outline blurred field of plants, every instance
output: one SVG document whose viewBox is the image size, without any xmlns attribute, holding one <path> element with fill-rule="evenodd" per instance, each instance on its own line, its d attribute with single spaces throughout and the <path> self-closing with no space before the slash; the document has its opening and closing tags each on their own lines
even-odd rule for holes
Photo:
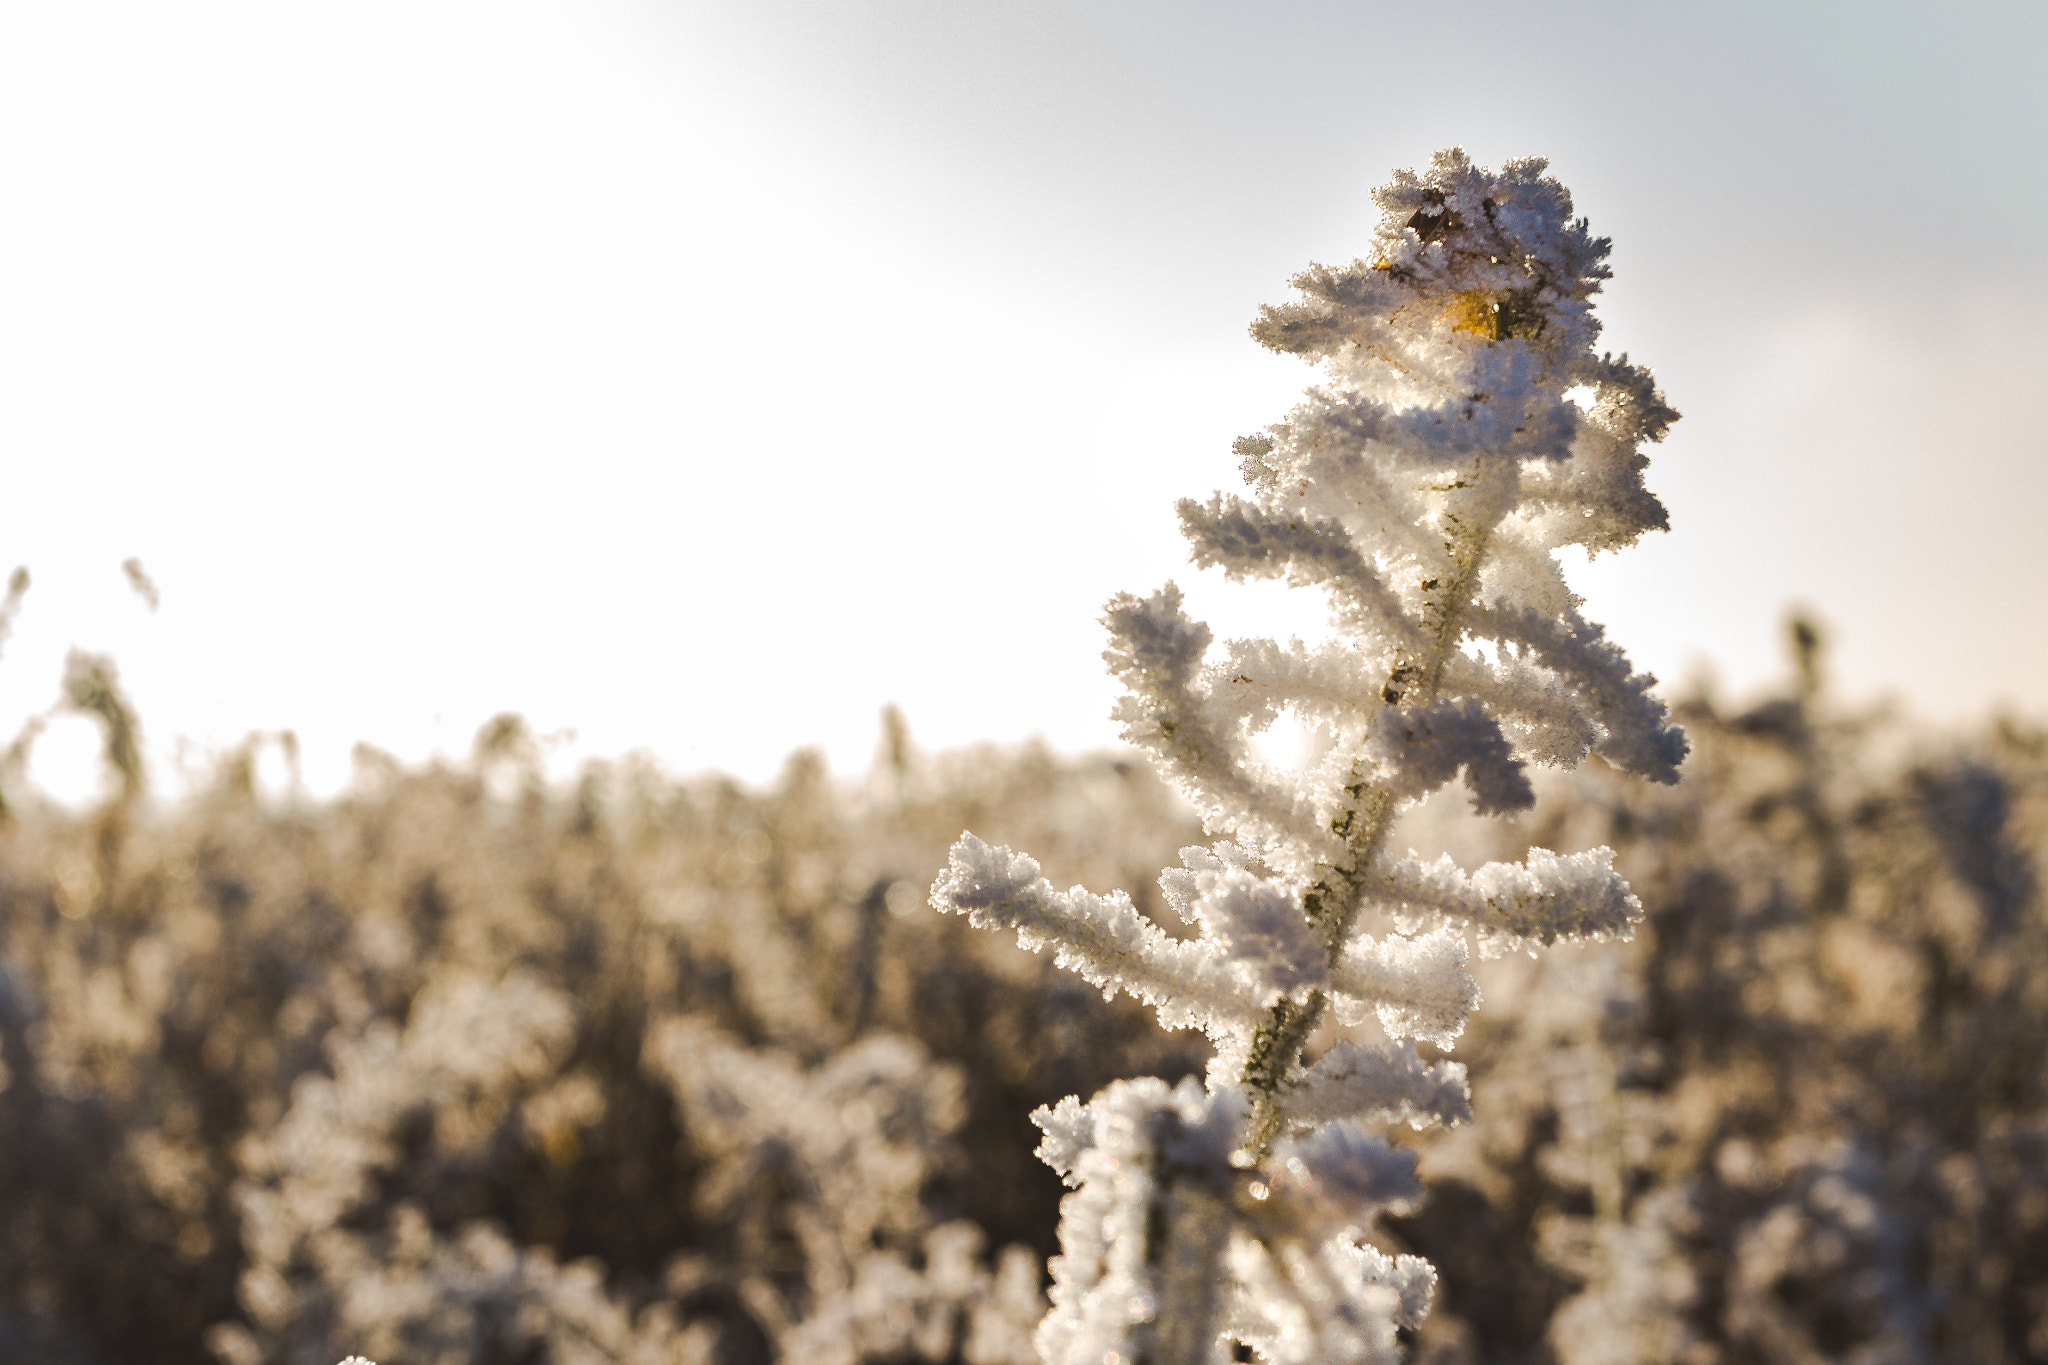
<svg viewBox="0 0 2048 1365">
<path fill-rule="evenodd" d="M 767 791 L 618 761 L 551 788 L 535 740 L 510 716 L 487 725 L 464 763 L 411 769 L 365 748 L 353 789 L 326 803 L 260 795 L 254 740 L 189 800 L 153 802 L 140 769 L 137 720 L 108 661 L 75 657 L 62 696 L 102 728 L 111 794 L 85 814 L 48 804 L 23 782 L 23 740 L 0 761 L 0 1358 L 64 1365 L 328 1365 L 354 1351 L 392 1365 L 1027 1362 L 1061 1189 L 1032 1153 L 1031 1108 L 1130 1074 L 1187 1075 L 1206 1050 L 1055 968 L 925 906 L 926 889 L 961 829 L 1034 852 L 1055 884 L 1126 889 L 1149 914 L 1161 908 L 1153 876 L 1201 831 L 1143 763 L 1022 748 L 921 754 L 892 714 L 872 773 L 844 782 L 801 752 Z M 1594 1365 L 2048 1361 L 2048 1005 L 2048 735 L 2008 722 L 1946 740 L 1830 703 L 1812 628 L 1796 626 L 1797 681 L 1778 699 L 1738 712 L 1696 695 L 1678 707 L 1696 747 L 1677 788 L 1646 790 L 1593 765 L 1549 786 L 1531 816 L 1487 827 L 1424 806 L 1400 833 L 1486 858 L 1612 844 L 1649 915 L 1635 943 L 1485 964 L 1486 1001 L 1456 1054 L 1471 1066 L 1477 1124 L 1420 1142 L 1431 1200 L 1391 1234 L 1440 1267 L 1439 1303 L 1410 1350 L 1416 1361 Z"/>
</svg>

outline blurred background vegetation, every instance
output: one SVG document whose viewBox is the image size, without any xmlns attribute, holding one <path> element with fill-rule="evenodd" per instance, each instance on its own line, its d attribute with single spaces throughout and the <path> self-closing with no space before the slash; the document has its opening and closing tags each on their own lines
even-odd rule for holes
<svg viewBox="0 0 2048 1365">
<path fill-rule="evenodd" d="M 871 773 L 849 782 L 800 752 L 766 791 L 621 760 L 551 787 L 534 736 L 509 715 L 483 727 L 466 761 L 412 769 L 365 747 L 349 792 L 318 803 L 259 786 L 254 738 L 189 799 L 153 799 L 137 756 L 139 723 L 108 660 L 74 656 L 61 703 L 99 724 L 109 776 L 104 801 L 83 812 L 47 802 L 23 778 L 28 731 L 0 759 L 0 1357 L 62 1365 L 328 1365 L 354 1351 L 393 1365 L 815 1361 L 1026 1362 L 1061 1189 L 1033 1154 L 1032 1108 L 1129 1074 L 1186 1075 L 1207 1050 L 1006 943 L 926 908 L 925 891 L 961 829 L 1034 852 L 1055 884 L 1124 889 L 1158 915 L 1157 875 L 1201 830 L 1140 762 L 1022 748 L 923 754 L 892 711 Z M 1410 1349 L 1423 1362 L 2016 1362 L 2048 1358 L 2048 923 L 2040 889 L 2048 836 L 2048 734 L 2008 721 L 1947 738 L 1830 703 L 1814 628 L 1796 623 L 1784 694 L 1744 710 L 1695 694 L 1679 706 L 1695 747 L 1679 787 L 1648 791 L 1593 764 L 1549 781 L 1528 818 L 1482 823 L 1454 805 L 1424 805 L 1396 838 L 1470 859 L 1612 844 L 1648 912 L 1636 942 L 1483 964 L 1485 1004 L 1455 1054 L 1472 1068 L 1476 1125 L 1420 1137 L 1431 1200 L 1388 1235 L 1439 1266 L 1438 1307 Z"/>
</svg>

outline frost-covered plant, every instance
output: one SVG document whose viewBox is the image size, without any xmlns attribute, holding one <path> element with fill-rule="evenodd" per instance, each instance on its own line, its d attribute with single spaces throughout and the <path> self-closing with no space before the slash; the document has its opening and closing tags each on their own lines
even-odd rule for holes
<svg viewBox="0 0 2048 1365">
<path fill-rule="evenodd" d="M 1174 588 L 1110 601 L 1108 661 L 1128 692 L 1116 710 L 1125 734 L 1195 801 L 1218 844 L 1187 849 L 1160 884 L 1195 936 L 1175 939 L 1122 896 L 1055 890 L 1032 859 L 963 834 L 931 893 L 934 907 L 1016 935 L 1111 994 L 1121 988 L 1153 1006 L 1164 1026 L 1202 1028 L 1217 1046 L 1205 1085 L 1136 1080 L 1038 1112 L 1043 1156 L 1068 1182 L 1050 1310 L 1036 1338 L 1044 1361 L 1191 1364 L 1231 1359 L 1234 1342 L 1275 1363 L 1395 1360 L 1397 1328 L 1419 1323 L 1435 1285 L 1430 1265 L 1362 1242 L 1378 1212 L 1408 1209 L 1421 1197 L 1413 1155 L 1364 1132 L 1363 1123 L 1457 1124 L 1470 1116 L 1463 1067 L 1423 1058 L 1417 1043 L 1449 1048 L 1479 998 L 1467 966 L 1469 933 L 1484 951 L 1627 935 L 1641 911 L 1604 848 L 1469 869 L 1390 852 L 1386 838 L 1396 814 L 1463 774 L 1480 814 L 1512 813 L 1534 802 L 1525 764 L 1575 765 L 1590 753 L 1653 781 L 1672 783 L 1687 746 L 1650 687 L 1580 611 L 1553 555 L 1564 546 L 1614 550 L 1665 524 L 1663 507 L 1642 487 L 1643 453 L 1675 419 L 1644 369 L 1592 349 L 1608 244 L 1573 217 L 1569 194 L 1533 159 L 1488 172 L 1453 150 L 1375 193 L 1384 215 L 1369 259 L 1297 275 L 1298 301 L 1264 309 L 1251 330 L 1261 343 L 1319 364 L 1323 380 L 1285 420 L 1237 444 L 1253 496 L 1182 501 L 1179 513 L 1197 565 L 1324 590 L 1335 635 L 1329 642 L 1213 641 Z M 1261 764 L 1250 744 L 1285 709 L 1319 733 L 1323 756 L 1298 771 Z M 1311 1061 L 1307 1046 L 1330 1014 L 1346 1025 L 1377 1019 L 1383 1043 L 1336 1042 Z"/>
<path fill-rule="evenodd" d="M 1896 717 L 1841 709 L 1822 689 L 1818 635 L 1807 621 L 1793 622 L 1798 685 L 1743 712 L 1722 712 L 1704 695 L 1681 708 L 1697 745 L 1684 790 L 1636 801 L 1596 774 L 1580 781 L 1575 818 L 1611 829 L 1652 912 L 1637 943 L 1611 954 L 1612 980 L 1583 992 L 1594 1024 L 1576 1049 L 1552 1032 L 1489 1048 L 1490 1074 L 1529 1070 L 1568 1050 L 1600 1051 L 1625 1083 L 1610 1095 L 1608 1177 L 1621 1199 L 1576 1198 L 1591 1173 L 1563 1157 L 1574 1121 L 1512 1081 L 1489 1087 L 1486 1111 L 1492 1169 L 1525 1171 L 1492 1186 L 1497 1207 L 1533 1208 L 1542 1258 L 1584 1287 L 1550 1312 L 1546 1335 L 1560 1365 L 1631 1359 L 1882 1362 L 1893 1365 L 2048 1359 L 2048 1201 L 2029 1194 L 2048 1147 L 2048 985 L 2035 967 L 2048 952 L 2041 859 L 2048 850 L 2048 739 L 2015 723 L 1939 755 L 1903 738 Z M 1482 1326 L 1498 1349 L 1503 1322 Z"/>
<path fill-rule="evenodd" d="M 1044 1310 L 1033 1256 L 1021 1245 L 1006 1248 L 994 1273 L 981 1264 L 985 1235 L 974 1223 L 960 1219 L 934 1226 L 919 1195 L 937 1169 L 952 1163 L 954 1133 L 964 1118 L 964 1076 L 900 1034 L 873 1034 L 808 1071 L 786 1052 L 753 1048 L 690 1016 L 670 1016 L 649 1028 L 645 1063 L 667 1081 L 709 1162 L 696 1194 L 709 1220 L 737 1225 L 744 1261 L 783 1272 L 742 1275 L 734 1288 L 786 1360 L 821 1365 L 859 1365 L 860 1361 L 942 1362 L 959 1357 L 969 1365 L 1029 1365 L 1030 1326 Z M 671 1278 L 711 1280 L 710 1268 L 684 1265 Z"/>
<path fill-rule="evenodd" d="M 291 1105 L 273 1128 L 244 1142 L 237 1193 L 248 1262 L 238 1289 L 247 1323 L 219 1323 L 208 1342 L 227 1365 L 293 1365 L 329 1358 L 335 1340 L 359 1343 L 384 1358 L 448 1365 L 480 1359 L 545 1359 L 569 1365 L 694 1365 L 712 1358 L 709 1332 L 684 1328 L 666 1303 L 633 1314 L 606 1292 L 601 1270 L 591 1262 L 563 1265 L 545 1248 L 521 1248 L 488 1222 L 471 1221 L 452 1236 L 437 1233 L 419 1205 L 401 1200 L 383 1217 L 377 1179 L 400 1161 L 403 1129 L 424 1124 L 449 1152 L 489 1147 L 497 1124 L 492 1108 L 558 1071 L 573 1029 L 573 1008 L 566 996 L 521 973 L 496 982 L 449 975 L 422 992 L 403 1031 L 377 1020 L 358 1037 L 337 1036 L 332 1048 L 332 1076 L 305 1076 L 293 1089 Z"/>
</svg>

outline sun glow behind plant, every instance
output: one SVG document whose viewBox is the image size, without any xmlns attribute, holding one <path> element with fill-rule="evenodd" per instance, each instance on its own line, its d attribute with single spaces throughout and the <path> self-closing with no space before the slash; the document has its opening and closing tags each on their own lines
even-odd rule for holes
<svg viewBox="0 0 2048 1365">
<path fill-rule="evenodd" d="M 1273 277 L 1351 251 L 1377 169 L 1456 141 L 1493 163 L 1543 147 L 1628 247 L 1615 264 L 1632 291 L 1680 302 L 1666 319 L 1615 311 L 1615 346 L 1654 356 L 1689 417 L 1661 464 L 1680 540 L 1573 570 L 1573 584 L 1667 683 L 1710 656 L 1737 689 L 1772 676 L 1782 607 L 1801 599 L 1836 626 L 1843 685 L 1961 717 L 2001 695 L 2038 709 L 2048 647 L 1991 593 L 1955 594 L 1939 564 L 1968 561 L 1983 583 L 2036 584 L 2044 566 L 2024 510 L 2045 497 L 2039 436 L 2011 400 L 2041 367 L 2038 201 L 1966 169 L 2026 143 L 2030 104 L 2008 90 L 1997 122 L 1965 128 L 1969 44 L 2023 48 L 1988 10 L 1918 56 L 1864 44 L 1900 80 L 1853 81 L 1741 6 L 1708 17 L 1557 2 L 1527 51 L 1477 56 L 1467 99 L 1448 105 L 1419 74 L 1350 63 L 1372 7 L 1309 4 L 1253 19 L 1125 0 L 1034 6 L 523 0 L 373 0 L 341 8 L 107 0 L 0 12 L 0 165 L 13 207 L 0 225 L 0 571 L 26 562 L 37 579 L 0 664 L 0 734 L 47 706 L 74 643 L 117 659 L 165 777 L 179 735 L 219 747 L 253 730 L 297 729 L 313 787 L 341 784 L 358 738 L 410 755 L 462 750 L 485 718 L 510 708 L 594 754 L 645 746 L 671 765 L 768 777 L 793 745 L 821 742 L 838 770 L 865 763 L 882 703 L 896 701 L 930 744 L 1039 733 L 1068 749 L 1110 742 L 1109 685 L 1068 664 L 1092 648 L 1091 612 L 1117 585 L 1180 574 L 1202 596 L 1151 489 L 1228 478 L 1229 444 L 1292 393 L 1293 375 L 1236 340 Z M 963 690 L 926 642 L 975 630 L 974 604 L 994 598 L 1016 613 L 1008 655 Z M 1899 279 L 1931 221 L 1968 224 L 1969 269 Z M 1903 144 L 1857 102 L 1878 87 L 1946 111 Z M 92 746 L 53 723 L 37 767 L 82 795 Z M 1506 62 L 1549 63 L 1585 98 L 1532 108 Z M 1275 629 L 1271 615 L 1196 601 L 1222 633 Z M 135 555 L 164 590 L 152 615 L 119 574 Z M 1919 477 L 1930 448 L 1952 472 Z"/>
<path fill-rule="evenodd" d="M 75 640 L 114 654 L 154 723 L 226 744 L 250 727 L 301 727 L 316 786 L 340 781 L 353 737 L 414 753 L 465 746 L 477 722 L 501 705 L 577 730 L 600 753 L 647 743 L 672 761 L 767 774 L 793 743 L 854 728 L 871 743 L 876 702 L 835 675 L 870 675 L 903 617 L 949 609 L 949 582 L 923 565 L 967 550 L 932 534 L 914 491 L 946 477 L 936 430 L 971 429 L 976 467 L 1039 462 L 1093 395 L 1143 384 L 1073 332 L 1078 299 L 1025 294 L 946 241 L 911 239 L 860 169 L 776 126 L 703 45 L 648 32 L 621 9 L 530 4 L 373 5 L 337 12 L 226 4 L 14 16 L 7 101 L 51 136 L 8 141 L 9 180 L 41 188 L 44 208 L 4 229 L 15 261 L 0 359 L 16 393 L 5 553 L 37 570 L 0 687 L 10 716 L 47 704 L 51 663 Z M 61 722 L 39 753 L 38 773 L 76 796 L 90 789 L 89 750 Z M 166 588 L 154 617 L 121 584 L 116 565 L 138 552 Z M 715 736 L 689 732 L 705 693 L 751 699 Z M 996 388 L 1062 397 L 985 420 L 983 395 Z M 1003 491 L 1018 516 L 1049 517 L 1057 495 L 1023 486 Z"/>
</svg>

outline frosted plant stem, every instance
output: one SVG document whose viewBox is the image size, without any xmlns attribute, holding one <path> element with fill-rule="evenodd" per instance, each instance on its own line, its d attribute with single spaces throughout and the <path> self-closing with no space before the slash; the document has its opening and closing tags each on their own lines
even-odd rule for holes
<svg viewBox="0 0 2048 1365">
<path fill-rule="evenodd" d="M 1284 1121 L 1277 1096 L 1327 1009 L 1327 995 L 1318 989 L 1303 1004 L 1284 998 L 1274 1004 L 1265 1022 L 1253 1035 L 1242 1080 L 1253 1103 L 1244 1145 L 1257 1163 L 1265 1161 Z M 1303 907 L 1311 922 L 1323 933 L 1333 965 L 1341 953 L 1358 906 L 1358 876 L 1329 866 L 1304 895 Z M 1358 804 L 1348 807 L 1333 825 L 1333 831 L 1344 838 L 1353 856 L 1353 865 L 1361 874 L 1376 859 L 1392 807 L 1391 791 L 1379 784 L 1365 783 L 1347 789 Z"/>
<path fill-rule="evenodd" d="M 1352 871 L 1328 865 L 1304 895 L 1303 910 L 1323 937 L 1334 967 L 1349 939 L 1360 904 L 1359 888 L 1378 858 L 1396 806 L 1391 792 L 1383 783 L 1357 782 L 1345 789 L 1350 799 L 1332 825 L 1332 832 L 1345 840 Z M 1255 1162 L 1265 1161 L 1285 1122 L 1278 1096 L 1327 1009 L 1327 995 L 1318 989 L 1305 1003 L 1281 998 L 1253 1037 L 1241 1079 L 1253 1101 L 1244 1146 Z M 1434 614 L 1431 657 L 1419 667 L 1404 663 L 1393 668 L 1381 696 L 1390 704 L 1410 699 L 1425 705 L 1435 700 L 1442 683 L 1447 655 L 1458 637 L 1459 623 L 1471 601 L 1487 539 L 1483 531 L 1471 538 Z M 1420 673 L 1420 684 L 1411 693 L 1403 688 Z"/>
<path fill-rule="evenodd" d="M 1507 815 L 1535 804 L 1527 764 L 1571 767 L 1592 754 L 1655 782 L 1675 782 L 1686 741 L 1626 657 L 1579 613 L 1555 552 L 1617 550 L 1667 521 L 1642 481 L 1642 450 L 1676 419 L 1645 368 L 1593 350 L 1607 249 L 1535 159 L 1487 172 L 1454 148 L 1374 193 L 1384 215 L 1366 256 L 1296 275 L 1297 301 L 1261 309 L 1254 338 L 1318 366 L 1322 380 L 1285 419 L 1235 444 L 1252 495 L 1178 504 L 1196 566 L 1327 591 L 1335 641 L 1215 640 L 1171 583 L 1145 598 L 1119 593 L 1105 611 L 1123 730 L 1197 805 L 1214 845 L 1184 848 L 1159 885 L 1193 937 L 1166 932 L 1124 895 L 1053 888 L 1031 858 L 963 833 L 931 891 L 933 907 L 1009 933 L 1110 994 L 1121 989 L 1153 1007 L 1167 1028 L 1201 1027 L 1220 1049 L 1204 1083 L 1135 1079 L 1036 1111 L 1042 1157 L 1067 1183 L 1048 1312 L 1034 1339 L 1046 1365 L 1201 1365 L 1243 1357 L 1285 1365 L 1397 1365 L 1400 1334 L 1423 1321 L 1436 1277 L 1424 1260 L 1383 1255 L 1361 1233 L 1423 1198 L 1414 1155 L 1366 1128 L 1470 1121 L 1465 1068 L 1416 1050 L 1451 1047 L 1479 999 L 1468 935 L 1485 951 L 1625 936 L 1642 913 L 1605 848 L 1467 868 L 1388 851 L 1396 814 L 1463 777 L 1477 815 Z M 1331 736 L 1322 762 L 1284 775 L 1253 761 L 1245 743 L 1286 711 Z M 1309 1041 L 1331 1019 L 1350 1027 L 1377 1020 L 1383 1042 L 1340 1041 L 1308 1066 Z M 1367 904 L 1388 923 L 1358 932 Z"/>
</svg>

